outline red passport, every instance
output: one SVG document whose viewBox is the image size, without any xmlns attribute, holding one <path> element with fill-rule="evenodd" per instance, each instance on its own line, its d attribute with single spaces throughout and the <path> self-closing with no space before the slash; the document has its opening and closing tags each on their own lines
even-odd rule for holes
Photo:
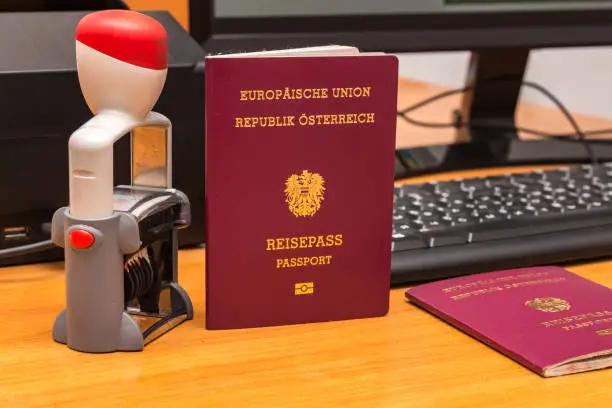
<svg viewBox="0 0 612 408">
<path fill-rule="evenodd" d="M 425 284 L 407 290 L 406 297 L 412 302 L 483 342 L 544 377 L 550 377 L 610 367 L 612 363 L 612 290 L 559 267 L 538 267 L 488 273 Z"/>
<path fill-rule="evenodd" d="M 389 298 L 398 66 L 397 57 L 381 54 L 361 54 L 353 47 L 319 47 L 309 49 L 210 57 L 205 60 L 206 117 L 206 328 L 211 329 L 248 328 L 383 316 L 388 312 Z"/>
</svg>

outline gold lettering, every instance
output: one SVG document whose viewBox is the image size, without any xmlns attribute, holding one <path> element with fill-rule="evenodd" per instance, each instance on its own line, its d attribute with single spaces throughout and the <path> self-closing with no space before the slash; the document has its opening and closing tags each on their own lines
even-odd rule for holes
<svg viewBox="0 0 612 408">
<path fill-rule="evenodd" d="M 267 239 L 266 242 L 267 242 L 267 246 L 266 250 L 270 251 L 271 250 L 276 250 L 275 245 L 275 240 L 273 239 Z"/>
<path fill-rule="evenodd" d="M 312 266 L 317 266 L 330 265 L 332 261 L 332 255 L 321 255 L 319 256 L 293 257 L 291 258 L 279 258 L 275 261 L 277 269 L 286 268 L 290 268 Z"/>
<path fill-rule="evenodd" d="M 367 113 L 367 118 L 366 123 L 373 123 L 375 122 L 374 117 L 375 114 L 373 113 Z"/>
<path fill-rule="evenodd" d="M 271 239 L 266 239 L 266 250 L 271 251 L 287 250 L 294 249 L 313 248 L 337 246 L 343 246 L 343 234 L 328 234 L 326 235 L 320 235 L 293 237 L 286 237 Z"/>
<path fill-rule="evenodd" d="M 371 93 L 371 87 L 350 87 L 348 88 L 332 88 L 332 96 L 335 98 L 353 98 L 366 97 L 370 97 Z"/>
<path fill-rule="evenodd" d="M 276 249 L 279 250 L 285 249 L 284 245 L 283 247 L 284 241 L 284 239 L 282 238 L 277 238 L 276 243 Z"/>
<path fill-rule="evenodd" d="M 322 246 L 326 246 L 325 243 L 324 236 L 321 235 L 317 237 L 317 241 L 316 246 L 318 247 Z"/>
<path fill-rule="evenodd" d="M 235 127 L 278 127 L 295 126 L 295 116 L 269 116 L 267 117 L 251 117 L 235 118 Z M 306 119 L 306 116 L 302 116 L 303 118 Z"/>
</svg>

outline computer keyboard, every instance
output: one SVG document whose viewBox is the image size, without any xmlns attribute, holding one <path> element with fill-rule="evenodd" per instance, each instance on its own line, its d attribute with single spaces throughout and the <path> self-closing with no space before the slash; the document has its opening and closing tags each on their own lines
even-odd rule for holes
<svg viewBox="0 0 612 408">
<path fill-rule="evenodd" d="M 471 178 L 421 184 L 396 185 L 394 197 L 392 260 L 391 280 L 394 285 L 412 283 L 510 268 L 588 260 L 612 255 L 612 162 L 595 165 L 570 166 L 558 169 L 480 178 Z"/>
</svg>

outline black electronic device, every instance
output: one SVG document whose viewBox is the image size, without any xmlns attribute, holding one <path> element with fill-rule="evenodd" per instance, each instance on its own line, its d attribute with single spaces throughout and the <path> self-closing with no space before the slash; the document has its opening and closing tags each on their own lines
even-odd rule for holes
<svg viewBox="0 0 612 408">
<path fill-rule="evenodd" d="M 0 250 L 23 247 L 50 239 L 49 226 L 54 210 L 68 204 L 68 161 L 66 145 L 72 132 L 92 116 L 82 96 L 76 71 L 76 61 L 74 47 L 76 26 L 87 11 L 71 12 L 22 12 L 0 13 L 0 96 L 0 184 L 2 191 L 0 198 Z M 192 222 L 190 227 L 179 231 L 179 242 L 182 247 L 204 243 L 204 79 L 202 62 L 205 54 L 199 46 L 168 12 L 145 12 L 160 21 L 167 30 L 169 51 L 168 72 L 164 91 L 154 109 L 167 115 L 173 122 L 173 185 L 190 198 Z M 123 138 L 115 145 L 115 185 L 129 184 L 131 175 L 129 138 Z M 0 266 L 63 259 L 63 250 L 56 248 L 17 256 L 0 256 Z"/>
<path fill-rule="evenodd" d="M 391 278 L 394 284 L 416 283 L 429 280 L 489 271 L 538 265 L 567 263 L 610 256 L 612 239 L 612 162 L 595 165 L 575 165 L 552 170 L 507 174 L 492 177 L 459 179 L 421 184 L 397 185 L 395 191 L 392 270 Z"/>
</svg>

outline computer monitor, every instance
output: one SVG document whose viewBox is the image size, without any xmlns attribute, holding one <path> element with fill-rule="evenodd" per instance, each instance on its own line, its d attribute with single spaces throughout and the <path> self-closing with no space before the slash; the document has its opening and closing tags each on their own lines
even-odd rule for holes
<svg viewBox="0 0 612 408">
<path fill-rule="evenodd" d="M 478 167 L 554 163 L 581 163 L 590 159 L 584 146 L 557 140 L 537 141 L 522 141 L 515 130 L 515 113 L 530 51 L 544 48 L 612 45 L 612 0 L 586 1 L 576 0 L 312 0 L 299 2 L 278 0 L 190 0 L 190 33 L 209 53 L 248 51 L 332 44 L 353 45 L 364 51 L 382 51 L 392 53 L 435 51 L 471 51 L 472 55 L 462 111 L 457 113 L 466 127 L 458 129 L 461 139 L 470 142 L 439 146 L 429 146 L 398 151 L 398 178 L 438 171 Z M 599 160 L 612 160 L 612 145 L 597 145 L 597 155 Z"/>
<path fill-rule="evenodd" d="M 314 0 L 303 1 L 268 0 L 190 0 L 190 31 L 193 37 L 211 52 L 234 50 L 254 50 L 338 43 L 354 45 L 365 51 L 405 52 L 443 50 L 462 50 L 488 47 L 513 46 L 543 47 L 610 44 L 612 36 L 612 1 L 556 0 Z"/>
</svg>

